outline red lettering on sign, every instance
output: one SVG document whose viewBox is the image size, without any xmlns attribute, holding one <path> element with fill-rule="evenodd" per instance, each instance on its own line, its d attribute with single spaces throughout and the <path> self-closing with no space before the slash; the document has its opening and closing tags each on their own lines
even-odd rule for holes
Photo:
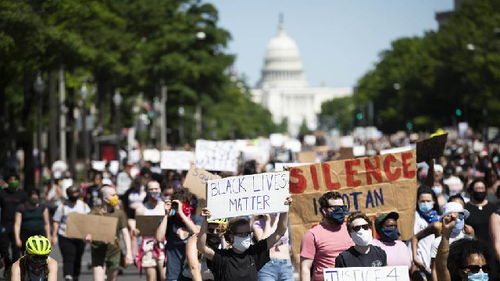
<svg viewBox="0 0 500 281">
<path fill-rule="evenodd" d="M 407 161 L 413 159 L 413 153 L 411 152 L 405 152 L 403 153 L 402 154 L 403 173 L 403 176 L 406 178 L 414 178 L 416 174 L 416 172 L 415 170 L 411 170 L 410 172 L 409 168 L 411 167 L 411 162 Z"/>
<path fill-rule="evenodd" d="M 361 185 L 361 180 L 354 180 L 354 175 L 355 177 L 358 173 L 354 168 L 354 166 L 359 166 L 360 164 L 360 160 L 358 159 L 355 159 L 351 160 L 344 161 L 346 173 L 346 183 L 348 187 L 356 187 Z"/>
<path fill-rule="evenodd" d="M 376 155 L 375 157 L 374 155 L 375 165 L 371 163 L 370 158 L 366 158 L 364 161 L 366 172 L 366 176 L 367 184 L 372 184 L 372 178 L 376 179 L 377 183 L 379 183 L 383 181 L 382 174 L 380 168 L 380 160 L 378 155 Z"/>
<path fill-rule="evenodd" d="M 326 186 L 328 190 L 333 190 L 340 189 L 340 183 L 336 182 L 332 182 L 331 179 L 330 168 L 329 164 L 325 163 L 323 163 L 321 164 L 322 168 L 323 176 L 325 183 Z"/>
<path fill-rule="evenodd" d="M 293 169 L 293 167 L 290 171 L 290 178 L 289 189 L 290 193 L 293 193 L 298 194 L 303 193 L 306 189 L 307 186 L 305 177 L 302 174 L 302 170 L 297 168 Z M 295 183 L 293 180 L 291 179 L 295 179 Z"/>
<path fill-rule="evenodd" d="M 319 187 L 317 172 L 316 167 L 315 165 L 311 165 L 310 168 L 311 175 L 313 183 L 313 186 L 316 191 L 317 189 L 318 191 Z"/>
<path fill-rule="evenodd" d="M 398 179 L 401 175 L 401 168 L 396 168 L 394 172 L 391 171 L 391 162 L 396 162 L 396 158 L 392 154 L 388 154 L 385 158 L 383 162 L 384 171 L 387 177 L 390 181 L 394 181 Z"/>
</svg>

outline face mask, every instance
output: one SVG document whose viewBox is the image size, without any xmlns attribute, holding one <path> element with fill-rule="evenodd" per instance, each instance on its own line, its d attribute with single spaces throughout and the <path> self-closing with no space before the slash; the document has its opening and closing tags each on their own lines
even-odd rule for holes
<svg viewBox="0 0 500 281">
<path fill-rule="evenodd" d="M 451 195 L 449 196 L 454 196 L 461 193 L 463 191 L 459 189 L 450 189 L 449 194 Z"/>
<path fill-rule="evenodd" d="M 119 203 L 119 197 L 115 195 L 116 196 L 111 197 L 111 198 L 108 203 L 111 207 L 114 207 L 118 205 Z"/>
<path fill-rule="evenodd" d="M 69 201 L 74 203 L 75 202 L 78 200 L 79 196 L 69 196 L 68 199 Z"/>
<path fill-rule="evenodd" d="M 440 186 L 433 186 L 432 188 L 433 192 L 437 195 L 440 195 L 442 192 L 442 187 Z"/>
<path fill-rule="evenodd" d="M 372 240 L 372 233 L 371 229 L 367 230 L 361 229 L 360 231 L 356 232 L 351 232 L 350 235 L 353 241 L 356 245 L 363 246 L 367 246 Z"/>
<path fill-rule="evenodd" d="M 148 191 L 147 196 L 150 198 L 154 200 L 160 200 L 161 198 L 161 193 L 159 192 L 149 192 Z"/>
<path fill-rule="evenodd" d="M 457 219 L 457 223 L 455 225 L 452 230 L 452 233 L 456 235 L 460 233 L 464 227 L 464 220 L 462 219 Z"/>
<path fill-rule="evenodd" d="M 19 183 L 16 179 L 16 181 L 12 181 L 8 183 L 8 189 L 12 191 L 18 190 L 17 189 L 19 185 Z"/>
<path fill-rule="evenodd" d="M 207 237 L 206 242 L 207 246 L 208 246 L 212 249 L 218 249 L 219 246 L 221 242 L 221 237 L 220 239 L 219 235 L 212 233 L 207 233 Z"/>
<path fill-rule="evenodd" d="M 241 252 L 243 252 L 247 250 L 250 247 L 252 239 L 251 235 L 249 235 L 245 237 L 234 236 L 234 241 L 232 245 L 235 249 Z"/>
<path fill-rule="evenodd" d="M 482 202 L 485 198 L 486 196 L 486 192 L 473 192 L 472 195 L 473 199 L 478 202 Z"/>
<path fill-rule="evenodd" d="M 30 198 L 29 200 L 29 204 L 33 205 L 34 206 L 38 204 L 39 204 L 40 200 L 38 198 L 36 199 Z"/>
<path fill-rule="evenodd" d="M 398 229 L 394 227 L 382 227 L 381 232 L 380 234 L 382 239 L 386 241 L 394 241 L 398 239 L 400 235 L 400 233 Z"/>
<path fill-rule="evenodd" d="M 479 273 L 468 273 L 468 281 L 488 281 L 489 279 L 489 277 L 487 273 L 481 272 L 477 272 Z"/>
<path fill-rule="evenodd" d="M 336 211 L 328 212 L 326 215 L 329 220 L 338 225 L 340 225 L 344 222 L 345 216 L 345 212 L 342 210 L 338 210 Z"/>
<path fill-rule="evenodd" d="M 434 205 L 434 203 L 432 202 L 421 202 L 419 203 L 418 204 L 419 210 L 424 213 L 426 213 L 432 210 Z"/>
</svg>

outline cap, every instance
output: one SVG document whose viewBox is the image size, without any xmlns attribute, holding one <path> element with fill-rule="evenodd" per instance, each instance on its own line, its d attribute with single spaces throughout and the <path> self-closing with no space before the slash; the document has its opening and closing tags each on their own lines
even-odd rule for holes
<svg viewBox="0 0 500 281">
<path fill-rule="evenodd" d="M 389 212 L 391 213 L 386 213 L 378 215 L 375 222 L 376 227 L 380 227 L 386 220 L 391 218 L 395 220 L 398 220 L 399 218 L 399 214 L 396 212 Z"/>
<path fill-rule="evenodd" d="M 466 219 L 469 217 L 470 213 L 468 210 L 464 209 L 460 203 L 454 202 L 447 202 L 443 207 L 443 213 L 441 217 L 441 218 L 451 213 L 455 212 L 459 213 L 463 213 Z"/>
</svg>

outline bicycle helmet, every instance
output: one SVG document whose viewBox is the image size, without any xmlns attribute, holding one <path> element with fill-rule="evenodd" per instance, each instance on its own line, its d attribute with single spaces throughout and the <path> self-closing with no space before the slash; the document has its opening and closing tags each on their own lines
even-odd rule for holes
<svg viewBox="0 0 500 281">
<path fill-rule="evenodd" d="M 28 254 L 35 255 L 48 255 L 51 251 L 51 244 L 49 240 L 45 237 L 40 235 L 37 235 L 29 237 L 26 243 L 26 250 Z"/>
<path fill-rule="evenodd" d="M 207 220 L 207 223 L 217 224 L 221 224 L 226 225 L 228 222 L 228 220 L 224 218 L 225 219 L 223 219 Z"/>
</svg>

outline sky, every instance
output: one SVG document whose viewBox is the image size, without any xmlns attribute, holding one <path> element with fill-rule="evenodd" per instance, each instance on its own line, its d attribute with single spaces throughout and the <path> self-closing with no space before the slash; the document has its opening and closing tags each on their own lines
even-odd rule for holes
<svg viewBox="0 0 500 281">
<path fill-rule="evenodd" d="M 389 48 L 391 41 L 401 37 L 422 36 L 425 31 L 436 30 L 435 12 L 452 10 L 454 0 L 209 0 L 219 11 L 220 26 L 228 30 L 232 36 L 228 51 L 236 56 L 236 71 L 246 76 L 248 84 L 253 87 L 259 78 L 267 43 L 276 35 L 280 12 L 284 14 L 284 24 L 288 35 L 295 40 L 299 48 L 307 79 L 310 85 L 315 86 L 325 85 L 331 87 L 354 87 L 359 78 L 376 64 L 381 52 Z"/>
</svg>

